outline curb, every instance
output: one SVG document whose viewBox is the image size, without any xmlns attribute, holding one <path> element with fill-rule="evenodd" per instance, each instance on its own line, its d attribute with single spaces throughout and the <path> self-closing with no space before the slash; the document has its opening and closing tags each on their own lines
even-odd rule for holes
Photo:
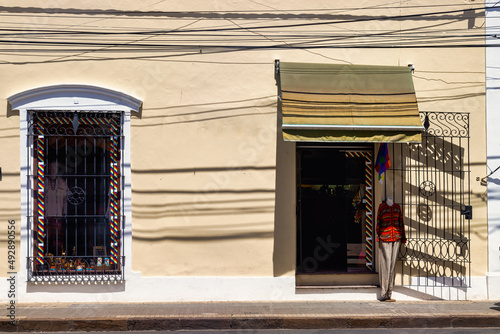
<svg viewBox="0 0 500 334">
<path fill-rule="evenodd" d="M 424 316 L 420 315 L 415 317 L 399 316 L 375 316 L 307 317 L 277 317 L 272 318 L 260 317 L 245 318 L 239 317 L 195 318 L 140 318 L 118 319 L 54 319 L 50 320 L 42 319 L 25 319 L 17 321 L 13 324 L 8 321 L 0 321 L 0 332 L 61 332 L 84 331 L 122 331 L 189 330 L 216 329 L 222 330 L 265 329 L 319 329 L 378 328 L 473 328 L 500 327 L 500 316 L 484 315 L 474 315 Z"/>
</svg>

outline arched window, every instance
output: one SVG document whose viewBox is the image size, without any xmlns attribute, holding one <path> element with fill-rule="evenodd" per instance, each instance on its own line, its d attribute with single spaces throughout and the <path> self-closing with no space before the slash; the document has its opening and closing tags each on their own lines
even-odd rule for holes
<svg viewBox="0 0 500 334">
<path fill-rule="evenodd" d="M 22 121 L 27 122 L 21 128 L 26 130 L 26 152 L 25 169 L 26 183 L 23 187 L 26 203 L 24 213 L 27 225 L 28 259 L 28 281 L 40 282 L 53 281 L 73 282 L 90 281 L 124 281 L 124 256 L 123 223 L 127 214 L 124 204 L 126 196 L 125 177 L 129 164 L 124 164 L 130 152 L 125 151 L 130 115 L 131 111 L 139 111 L 140 101 L 117 92 L 92 86 L 72 85 L 63 85 L 40 88 L 14 95 L 8 99 L 13 109 L 20 111 Z"/>
</svg>

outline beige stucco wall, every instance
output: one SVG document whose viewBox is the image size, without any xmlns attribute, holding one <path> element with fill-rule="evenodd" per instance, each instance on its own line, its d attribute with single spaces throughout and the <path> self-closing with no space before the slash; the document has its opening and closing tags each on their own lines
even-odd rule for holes
<svg viewBox="0 0 500 334">
<path fill-rule="evenodd" d="M 8 262 L 8 227 L 14 225 L 16 228 L 17 240 L 19 241 L 20 227 L 20 208 L 21 198 L 19 188 L 19 176 L 20 162 L 18 158 L 19 154 L 19 119 L 15 117 L 7 118 L 4 112 L 0 117 L 0 153 L 2 157 L 1 161 L 2 179 L 0 182 L 0 227 L 2 232 L 0 234 L 0 253 L 4 255 L 4 261 L 0 265 L 0 275 L 5 276 L 7 271 L 13 271 Z M 0 103 L 0 108 L 5 107 L 1 110 L 6 110 L 6 103 Z M 17 260 L 15 270 L 19 270 L 19 262 Z M 14 255 L 19 261 L 19 253 L 17 251 Z M 16 242 L 16 247 L 19 251 L 20 242 Z M 16 249 L 11 249 L 11 251 L 16 251 Z"/>
<path fill-rule="evenodd" d="M 472 204 L 474 208 L 471 248 L 473 275 L 484 275 L 486 271 L 486 216 L 485 189 L 475 179 L 486 175 L 484 84 L 484 48 L 351 48 L 364 42 L 403 45 L 407 38 L 417 38 L 408 45 L 418 45 L 427 34 L 437 38 L 457 34 L 483 33 L 481 11 L 472 16 L 459 11 L 481 4 L 467 1 L 408 1 L 389 5 L 382 1 L 329 2 L 325 1 L 185 1 L 101 1 L 94 3 L 90 13 L 87 1 L 48 1 L 41 10 L 39 1 L 17 1 L 14 7 L 3 7 L 2 27 L 41 31 L 47 29 L 105 32 L 206 30 L 196 34 L 51 36 L 47 31 L 38 37 L 43 41 L 95 42 L 103 45 L 72 45 L 56 46 L 4 44 L 6 51 L 0 54 L 1 82 L 0 149 L 4 176 L 0 184 L 0 233 L 6 230 L 7 219 L 20 220 L 19 165 L 19 117 L 7 112 L 6 97 L 29 88 L 62 83 L 85 83 L 109 88 L 135 96 L 144 102 L 141 113 L 132 117 L 131 130 L 132 185 L 133 269 L 145 276 L 258 276 L 293 275 L 295 259 L 295 161 L 293 144 L 281 142 L 276 130 L 277 112 L 274 60 L 312 62 L 415 66 L 414 80 L 420 111 L 463 111 L 471 113 Z M 315 48 L 322 43 L 333 43 L 330 38 L 381 33 L 390 33 L 391 37 L 370 36 L 360 39 L 340 39 L 345 48 Z M 381 20 L 382 16 L 392 16 L 447 11 L 458 12 L 410 17 L 400 20 Z M 481 39 L 469 40 L 431 39 L 440 43 L 483 43 Z M 34 36 L 23 34 L 8 39 L 33 40 Z M 137 49 L 107 43 L 143 44 Z M 5 261 L 0 263 L 0 271 L 5 272 Z"/>
</svg>

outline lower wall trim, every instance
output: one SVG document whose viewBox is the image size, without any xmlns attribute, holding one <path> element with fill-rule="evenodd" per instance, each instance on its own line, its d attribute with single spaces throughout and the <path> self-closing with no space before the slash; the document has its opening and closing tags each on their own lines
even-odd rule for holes
<svg viewBox="0 0 500 334">
<path fill-rule="evenodd" d="M 286 300 L 295 301 L 315 300 L 336 301 L 375 301 L 379 295 L 379 288 L 373 285 L 337 287 L 311 287 L 297 290 L 294 276 L 276 277 L 142 277 L 138 274 L 128 275 L 125 283 L 111 284 L 57 285 L 53 284 L 37 285 L 20 281 L 16 284 L 16 301 L 24 303 L 37 302 L 152 302 L 201 301 L 282 301 Z M 499 289 L 495 289 L 491 285 L 500 280 L 500 276 L 488 276 L 472 277 L 472 287 L 468 288 L 440 287 L 428 287 L 398 286 L 394 288 L 393 296 L 395 299 L 412 301 L 437 299 L 446 300 L 483 300 L 488 299 L 488 286 L 492 289 L 489 299 L 498 299 Z M 9 282 L 5 279 L 0 279 L 0 291 L 9 291 Z M 4 293 L 2 301 L 7 301 L 7 293 Z"/>
</svg>

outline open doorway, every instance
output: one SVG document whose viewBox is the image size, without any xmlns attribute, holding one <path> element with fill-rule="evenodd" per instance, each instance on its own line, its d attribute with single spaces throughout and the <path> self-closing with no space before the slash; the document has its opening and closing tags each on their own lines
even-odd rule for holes
<svg viewBox="0 0 500 334">
<path fill-rule="evenodd" d="M 301 144 L 297 150 L 297 274 L 354 274 L 374 272 L 373 246 L 373 187 L 372 183 L 373 169 L 372 162 L 373 150 L 372 146 L 342 146 Z"/>
</svg>

